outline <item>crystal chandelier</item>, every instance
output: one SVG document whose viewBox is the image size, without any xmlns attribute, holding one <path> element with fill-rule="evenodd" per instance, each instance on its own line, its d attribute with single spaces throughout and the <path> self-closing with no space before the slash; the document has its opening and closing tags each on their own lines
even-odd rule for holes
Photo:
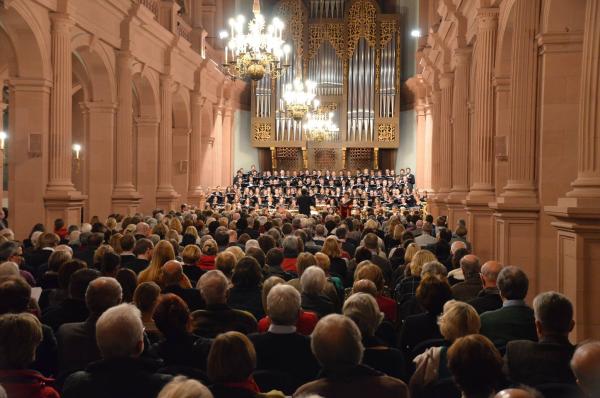
<svg viewBox="0 0 600 398">
<path fill-rule="evenodd" d="M 308 80 L 305 85 L 300 79 L 295 79 L 294 82 L 286 85 L 282 96 L 285 104 L 285 108 L 289 116 L 293 118 L 296 121 L 301 121 L 311 109 L 317 109 L 319 105 L 319 101 L 315 99 L 316 93 L 316 83 Z"/>
<path fill-rule="evenodd" d="M 327 112 L 321 108 L 318 108 L 316 112 L 307 114 L 307 122 L 304 126 L 304 131 L 305 129 L 307 139 L 319 142 L 330 139 L 335 133 L 339 132 L 339 129 L 333 121 L 333 112 Z"/>
<path fill-rule="evenodd" d="M 260 0 L 254 0 L 253 9 L 254 19 L 248 23 L 248 32 L 244 34 L 244 27 L 245 19 L 243 15 L 229 19 L 230 32 L 222 31 L 220 35 L 221 39 L 228 39 L 224 52 L 224 62 L 222 66 L 223 71 L 233 79 L 250 79 L 256 81 L 261 80 L 266 74 L 277 79 L 289 66 L 289 55 L 291 48 L 283 41 L 282 34 L 284 26 L 283 22 L 277 18 L 273 19 L 272 24 L 266 26 L 265 18 L 260 12 Z"/>
</svg>

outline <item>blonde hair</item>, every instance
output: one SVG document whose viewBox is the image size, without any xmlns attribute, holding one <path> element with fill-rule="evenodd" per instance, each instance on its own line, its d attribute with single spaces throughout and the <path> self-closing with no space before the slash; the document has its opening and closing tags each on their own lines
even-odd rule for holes
<svg viewBox="0 0 600 398">
<path fill-rule="evenodd" d="M 106 227 L 110 230 L 115 230 L 117 227 L 117 220 L 113 217 L 109 217 L 106 222 Z"/>
<path fill-rule="evenodd" d="M 296 266 L 298 275 L 299 278 L 307 268 L 311 266 L 317 265 L 317 262 L 314 255 L 308 252 L 303 252 L 298 255 L 297 260 Z"/>
<path fill-rule="evenodd" d="M 215 259 L 215 268 L 220 271 L 229 278 L 231 278 L 234 269 L 236 264 L 239 260 L 232 251 L 227 250 L 218 254 Z"/>
<path fill-rule="evenodd" d="M 208 388 L 198 381 L 184 377 L 186 376 L 178 376 L 163 387 L 157 398 L 213 398 L 212 394 Z"/>
<path fill-rule="evenodd" d="M 180 220 L 176 217 L 173 217 L 170 222 L 169 224 L 169 228 L 172 230 L 178 231 L 176 232 L 179 234 L 181 234 L 183 230 L 183 227 Z"/>
<path fill-rule="evenodd" d="M 415 254 L 410 264 L 410 270 L 412 276 L 420 276 L 422 269 L 423 265 L 431 261 L 437 261 L 437 259 L 433 253 L 427 250 L 418 250 Z"/>
<path fill-rule="evenodd" d="M 231 253 L 235 258 L 237 263 L 237 261 L 238 261 L 245 256 L 245 254 L 243 250 L 238 246 L 231 246 L 224 250 L 224 252 L 225 252 Z"/>
<path fill-rule="evenodd" d="M 198 261 L 202 254 L 199 247 L 197 245 L 193 244 L 188 244 L 190 245 L 186 245 L 182 253 L 181 254 L 182 259 L 185 264 L 194 264 Z"/>
<path fill-rule="evenodd" d="M 109 252 L 113 252 L 114 254 L 115 250 L 111 246 L 106 244 L 103 244 L 97 248 L 94 253 L 93 258 L 93 264 L 96 265 L 100 264 L 105 254 Z"/>
<path fill-rule="evenodd" d="M 115 233 L 117 234 L 114 234 L 110 237 L 109 244 L 114 250 L 117 254 L 121 254 L 123 251 L 120 241 L 123 236 L 123 235 L 119 233 Z"/>
<path fill-rule="evenodd" d="M 185 231 L 185 234 L 194 236 L 197 240 L 199 237 L 199 235 L 197 230 L 195 226 L 190 225 L 190 226 L 187 227 Z"/>
<path fill-rule="evenodd" d="M 322 252 L 318 252 L 314 255 L 317 265 L 321 268 L 327 273 L 329 273 L 331 262 L 330 257 L 326 254 Z"/>
<path fill-rule="evenodd" d="M 321 252 L 325 254 L 331 258 L 336 258 L 341 256 L 341 251 L 339 243 L 336 238 L 337 237 L 330 236 L 325 239 L 325 240 L 322 247 Z"/>
<path fill-rule="evenodd" d="M 410 243 L 407 247 L 405 252 L 404 261 L 405 259 L 405 264 L 410 264 L 415 254 L 420 250 L 419 246 L 415 243 Z"/>
<path fill-rule="evenodd" d="M 459 338 L 467 335 L 480 333 L 479 332 L 481 324 L 479 315 L 473 307 L 466 303 L 454 300 L 450 300 L 444 304 L 443 312 L 438 321 L 440 332 L 445 339 L 449 341 L 453 341 Z"/>
<path fill-rule="evenodd" d="M 168 261 L 176 259 L 175 258 L 174 248 L 170 242 L 165 240 L 160 240 L 157 244 L 154 249 L 151 261 L 149 265 L 145 270 L 141 271 L 138 277 L 138 284 L 151 281 L 160 284 L 162 277 L 161 267 Z"/>
<path fill-rule="evenodd" d="M 34 315 L 25 312 L 18 314 L 5 314 L 0 317 L 0 364 L 2 368 L 15 369 L 25 368 L 35 359 L 35 352 L 42 339 L 42 326 L 40 322 Z"/>
<path fill-rule="evenodd" d="M 384 286 L 384 279 L 383 274 L 380 268 L 376 265 L 371 263 L 372 264 L 367 264 L 361 267 L 357 270 L 356 275 L 356 280 L 360 280 L 365 279 L 372 281 L 375 285 L 379 294 L 383 290 Z"/>
<path fill-rule="evenodd" d="M 211 239 L 207 239 L 204 243 L 202 247 L 202 253 L 206 255 L 216 255 L 218 250 L 218 246 L 215 240 Z"/>
<path fill-rule="evenodd" d="M 393 239 L 400 241 L 405 231 L 405 230 L 404 226 L 400 223 L 398 223 L 394 228 L 392 232 L 393 232 Z"/>
</svg>

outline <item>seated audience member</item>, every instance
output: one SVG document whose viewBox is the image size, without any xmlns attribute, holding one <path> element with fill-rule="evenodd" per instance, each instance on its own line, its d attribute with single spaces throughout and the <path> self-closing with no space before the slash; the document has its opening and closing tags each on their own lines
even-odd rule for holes
<svg viewBox="0 0 600 398">
<path fill-rule="evenodd" d="M 163 387 L 157 398 L 214 398 L 212 394 L 208 388 L 198 381 L 184 377 L 186 376 L 178 376 Z"/>
<path fill-rule="evenodd" d="M 219 334 L 229 331 L 238 331 L 245 334 L 256 332 L 257 328 L 257 322 L 253 315 L 249 312 L 233 309 L 227 305 L 227 293 L 229 282 L 223 273 L 217 270 L 212 270 L 205 273 L 198 282 L 198 286 L 201 294 L 206 304 L 206 308 L 192 312 L 193 329 L 195 333 L 203 337 L 214 338 Z"/>
<path fill-rule="evenodd" d="M 485 312 L 495 310 L 502 307 L 502 301 L 499 290 L 497 286 L 497 279 L 499 274 L 502 269 L 502 265 L 496 261 L 490 260 L 483 264 L 480 275 L 483 287 L 483 289 L 478 293 L 476 297 L 469 301 L 469 302 L 476 310 L 480 315 Z"/>
<path fill-rule="evenodd" d="M 324 271 L 320 268 L 316 266 L 310 266 L 303 273 L 300 280 L 301 285 L 302 309 L 306 311 L 310 311 L 316 313 L 321 318 L 336 311 L 335 308 L 331 300 L 323 294 L 327 283 L 326 277 Z"/>
<path fill-rule="evenodd" d="M 169 241 L 161 240 L 157 244 L 153 251 L 151 260 L 147 268 L 140 272 L 138 276 L 138 283 L 153 281 L 160 285 L 162 276 L 161 273 L 163 265 L 169 261 L 175 260 L 175 253 L 174 246 Z"/>
<path fill-rule="evenodd" d="M 120 254 L 121 260 L 121 266 L 125 268 L 129 268 L 129 265 L 135 261 L 136 257 L 133 251 L 136 244 L 136 240 L 132 233 L 127 233 L 121 237 L 120 236 L 119 243 L 122 250 Z"/>
<path fill-rule="evenodd" d="M 406 376 L 404 366 L 404 355 L 397 349 L 388 347 L 384 342 L 374 335 L 383 320 L 383 315 L 376 301 L 371 295 L 364 293 L 355 293 L 348 298 L 344 304 L 343 309 L 343 314 L 353 320 L 358 327 L 361 333 L 364 350 L 362 363 L 395 378 L 405 380 Z"/>
<path fill-rule="evenodd" d="M 43 338 L 42 325 L 36 317 L 28 313 L 6 314 L 0 316 L 0 383 L 9 397 L 22 398 L 59 398 L 58 392 L 51 387 L 53 380 L 45 377 L 37 371 L 29 369 L 35 357 L 35 353 Z"/>
<path fill-rule="evenodd" d="M 537 340 L 533 310 L 527 306 L 524 300 L 527 294 L 529 281 L 526 274 L 520 269 L 514 266 L 506 266 L 499 272 L 497 283 L 503 302 L 502 308 L 481 314 L 481 333 L 487 337 L 498 346 L 502 346 L 513 340 Z"/>
<path fill-rule="evenodd" d="M 144 326 L 146 334 L 151 342 L 155 342 L 162 338 L 162 335 L 156 325 L 153 318 L 154 314 L 161 292 L 160 286 L 154 282 L 146 282 L 139 284 L 135 290 L 133 297 L 133 304 L 139 309 L 141 313 L 142 322 Z"/>
<path fill-rule="evenodd" d="M 408 354 L 420 343 L 432 339 L 441 339 L 442 337 L 438 323 L 438 318 L 442 312 L 445 303 L 452 299 L 451 289 L 446 279 L 436 276 L 426 275 L 417 288 L 416 297 L 419 304 L 426 312 L 408 316 L 404 322 L 401 331 L 399 345 L 402 350 Z"/>
<path fill-rule="evenodd" d="M 80 269 L 71 275 L 68 291 L 68 297 L 57 306 L 50 307 L 43 313 L 42 320 L 44 324 L 49 326 L 56 332 L 60 326 L 66 323 L 83 322 L 90 315 L 85 300 L 85 296 L 89 283 L 101 275 L 97 270 L 89 269 Z"/>
<path fill-rule="evenodd" d="M 544 398 L 544 396 L 538 391 L 526 386 L 519 386 L 519 388 L 511 388 L 503 390 L 497 393 L 493 398 Z M 569 398 L 575 398 L 574 396 Z"/>
<path fill-rule="evenodd" d="M 104 277 L 99 277 L 90 282 L 86 291 L 85 298 L 89 314 L 88 318 L 83 322 L 63 324 L 57 331 L 59 367 L 61 376 L 67 375 L 75 371 L 84 369 L 89 364 L 100 359 L 100 355 L 96 341 L 96 323 L 99 317 L 108 309 L 121 303 L 122 297 L 122 290 L 119 284 L 114 278 Z"/>
<path fill-rule="evenodd" d="M 293 236 L 286 236 L 282 243 L 283 254 L 284 258 L 281 264 L 281 268 L 286 272 L 295 274 L 299 276 L 300 272 L 296 266 L 297 258 L 301 251 L 299 248 L 300 241 L 297 237 Z"/>
<path fill-rule="evenodd" d="M 330 273 L 334 276 L 339 277 L 341 281 L 345 281 L 347 278 L 347 264 L 346 260 L 342 256 L 342 252 L 340 244 L 337 239 L 337 238 L 333 236 L 328 236 L 325 240 L 322 246 L 321 252 L 329 257 L 330 261 Z"/>
<path fill-rule="evenodd" d="M 271 324 L 271 320 L 267 311 L 267 300 L 269 292 L 274 286 L 285 283 L 284 279 L 274 276 L 265 279 L 262 288 L 262 297 L 263 307 L 267 315 L 258 321 L 258 332 L 261 333 L 267 332 Z M 315 313 L 306 311 L 299 309 L 298 318 L 296 324 L 295 324 L 297 332 L 302 335 L 309 336 L 312 332 L 318 321 L 318 317 Z"/>
<path fill-rule="evenodd" d="M 384 285 L 384 278 L 380 268 L 373 264 L 368 264 L 361 267 L 356 273 L 356 279 L 358 280 L 367 279 L 373 281 L 377 289 L 377 294 L 375 297 L 380 310 L 385 316 L 388 321 L 395 322 L 397 318 L 397 306 L 395 300 L 392 299 L 383 295 Z"/>
<path fill-rule="evenodd" d="M 319 367 L 310 349 L 310 338 L 297 332 L 296 327 L 300 312 L 300 293 L 290 285 L 278 284 L 272 288 L 267 297 L 267 313 L 271 322 L 267 332 L 259 334 L 253 334 L 249 336 L 256 350 L 257 370 L 283 372 L 287 374 L 293 382 L 287 387 L 292 389 L 282 391 L 289 395 L 298 387 L 316 377 Z"/>
<path fill-rule="evenodd" d="M 81 269 L 87 268 L 87 265 L 81 260 L 74 259 L 65 263 L 59 268 L 58 275 L 58 289 L 43 290 L 40 296 L 38 303 L 41 310 L 44 311 L 50 307 L 55 307 L 68 297 L 68 287 L 71 275 L 78 270 Z"/>
<path fill-rule="evenodd" d="M 175 294 L 184 300 L 192 312 L 193 311 L 203 308 L 204 304 L 203 300 L 198 290 L 192 287 L 190 282 L 183 272 L 182 264 L 175 260 L 167 262 L 162 268 L 162 294 L 172 293 Z"/>
<path fill-rule="evenodd" d="M 513 382 L 525 384 L 534 387 L 541 384 L 553 383 L 574 384 L 575 380 L 569 364 L 575 348 L 569 341 L 568 335 L 574 327 L 573 314 L 573 307 L 568 298 L 561 294 L 554 292 L 546 292 L 539 295 L 534 299 L 533 304 L 535 319 L 535 324 L 539 341 L 519 340 L 510 341 L 506 346 L 505 365 L 509 379 Z"/>
<path fill-rule="evenodd" d="M 595 340 L 582 343 L 576 350 L 571 360 L 571 368 L 577 380 L 577 383 L 586 397 L 593 398 L 600 396 L 600 342 Z"/>
<path fill-rule="evenodd" d="M 181 254 L 183 262 L 183 266 L 182 264 L 184 274 L 188 277 L 194 287 L 198 280 L 204 272 L 197 264 L 202 254 L 199 247 L 194 244 L 187 244 Z"/>
<path fill-rule="evenodd" d="M 385 256 L 385 252 L 381 251 L 380 249 L 378 236 L 375 233 L 371 232 L 365 235 L 364 241 L 364 246 L 371 251 L 372 255 L 370 261 L 374 264 L 378 266 L 381 270 L 384 276 L 386 283 L 390 283 L 392 278 L 392 271 L 391 266 L 389 260 Z"/>
<path fill-rule="evenodd" d="M 464 281 L 458 283 L 452 286 L 452 291 L 454 299 L 461 301 L 468 302 L 476 297 L 482 289 L 482 282 L 480 276 L 481 267 L 479 258 L 474 255 L 470 254 L 465 256 L 460 260 L 460 264 L 464 277 Z"/>
<path fill-rule="evenodd" d="M 38 237 L 36 248 L 29 252 L 25 253 L 25 260 L 28 267 L 36 274 L 39 267 L 47 262 L 50 256 L 54 252 L 54 248 L 60 243 L 60 238 L 55 234 L 51 232 L 44 232 Z"/>
<path fill-rule="evenodd" d="M 117 272 L 115 278 L 121 286 L 123 291 L 123 303 L 131 303 L 133 300 L 133 295 L 135 290 L 137 286 L 137 276 L 134 271 L 128 268 L 120 268 Z"/>
<path fill-rule="evenodd" d="M 474 334 L 457 339 L 448 350 L 448 367 L 451 373 L 455 383 L 462 393 L 462 398 L 477 398 L 488 397 L 494 394 L 502 384 L 503 380 L 502 373 L 502 359 L 498 351 L 489 339 L 480 335 Z"/>
<path fill-rule="evenodd" d="M 38 285 L 43 289 L 54 289 L 58 288 L 58 271 L 62 265 L 72 259 L 72 253 L 67 250 L 55 250 L 48 259 L 47 266 L 41 265 L 38 271 Z M 45 273 L 43 270 L 45 267 Z"/>
<path fill-rule="evenodd" d="M 169 293 L 161 295 L 153 315 L 154 320 L 163 337 L 159 342 L 153 345 L 153 350 L 163 361 L 169 373 L 173 372 L 185 374 L 191 377 L 198 377 L 198 369 L 206 369 L 206 358 L 210 344 L 209 340 L 200 337 L 191 333 L 191 323 L 190 312 L 185 302 L 178 296 Z"/>
<path fill-rule="evenodd" d="M 293 278 L 287 282 L 301 292 L 301 285 L 300 281 L 301 277 L 304 272 L 308 267 L 317 265 L 316 257 L 312 253 L 306 252 L 301 252 L 297 257 L 296 261 L 297 277 Z"/>
<path fill-rule="evenodd" d="M 313 333 L 311 343 L 312 350 L 316 358 L 322 367 L 321 378 L 303 385 L 294 393 L 294 397 L 302 397 L 314 394 L 329 398 L 362 398 L 366 397 L 391 398 L 404 398 L 409 396 L 407 386 L 401 381 L 361 364 L 364 350 L 359 329 L 352 320 L 342 315 L 332 314 L 320 320 Z"/>
<path fill-rule="evenodd" d="M 227 303 L 232 308 L 249 312 L 258 320 L 265 316 L 262 304 L 262 291 L 261 287 L 262 279 L 262 275 L 259 263 L 255 258 L 248 256 L 244 256 L 236 265 L 233 272 L 232 279 L 233 286 L 229 290 L 228 300 Z"/>
<path fill-rule="evenodd" d="M 146 238 L 141 238 L 136 241 L 133 249 L 133 253 L 136 258 L 122 265 L 123 267 L 128 268 L 134 271 L 138 275 L 149 266 L 152 256 L 154 248 L 152 241 Z"/>
<path fill-rule="evenodd" d="M 287 272 L 282 269 L 281 265 L 284 259 L 282 251 L 277 248 L 272 248 L 267 252 L 265 261 L 266 263 L 266 270 L 265 277 L 267 278 L 273 276 L 279 277 L 287 281 L 291 280 L 295 276 Z"/>
<path fill-rule="evenodd" d="M 433 225 L 428 222 L 424 222 L 422 228 L 422 233 L 414 238 L 415 243 L 422 248 L 435 244 L 437 240 L 432 234 L 433 230 Z"/>
<path fill-rule="evenodd" d="M 422 267 L 421 274 L 421 281 L 428 275 L 437 276 L 441 278 L 446 279 L 448 274 L 446 266 L 438 261 L 433 261 L 425 263 Z"/>
<path fill-rule="evenodd" d="M 218 250 L 217 242 L 212 239 L 207 239 L 202 246 L 202 255 L 198 262 L 198 266 L 204 271 L 215 270 L 215 260 Z"/>
<path fill-rule="evenodd" d="M 207 367 L 209 379 L 214 383 L 210 388 L 214 398 L 238 398 L 246 397 L 251 398 L 257 397 L 274 398 L 285 397 L 282 393 L 276 392 L 272 392 L 262 395 L 252 376 L 256 366 L 256 352 L 250 340 L 244 335 L 238 332 L 232 331 L 218 335 L 214 340 L 209 353 Z"/>
<path fill-rule="evenodd" d="M 395 293 L 396 301 L 401 305 L 413 300 L 416 293 L 416 290 L 421 280 L 421 274 L 423 265 L 432 261 L 436 261 L 435 255 L 431 252 L 427 250 L 419 250 L 414 255 L 410 264 L 410 276 L 405 278 L 396 286 Z"/>
<path fill-rule="evenodd" d="M 447 359 L 448 345 L 461 337 L 479 333 L 480 325 L 480 320 L 478 315 L 474 309 L 468 304 L 460 301 L 450 300 L 444 306 L 444 310 L 439 319 L 439 324 L 440 332 L 446 343 L 441 346 L 428 348 L 424 353 L 417 355 L 414 359 L 416 369 L 410 381 L 411 393 L 418 397 L 418 392 L 435 382 L 450 377 L 450 372 L 447 366 Z"/>
<path fill-rule="evenodd" d="M 238 259 L 234 253 L 229 250 L 225 250 L 217 255 L 215 259 L 215 268 L 223 273 L 227 278 L 230 282 L 232 277 L 234 268 L 237 263 Z M 240 258 L 243 257 L 243 252 L 242 255 Z"/>
<path fill-rule="evenodd" d="M 0 279 L 0 315 L 9 313 L 16 314 L 31 312 L 30 304 L 31 300 L 31 287 L 24 279 L 19 276 L 10 276 Z M 42 340 L 37 347 L 33 362 L 30 364 L 31 368 L 36 370 L 46 376 L 54 376 L 57 372 L 57 342 L 54 333 L 50 327 L 42 324 Z"/>
<path fill-rule="evenodd" d="M 120 262 L 120 257 L 117 253 L 113 252 L 106 252 L 102 257 L 100 269 L 103 276 L 111 277 L 115 278 L 118 271 L 121 265 Z"/>
<path fill-rule="evenodd" d="M 89 365 L 85 370 L 79 371 L 68 377 L 63 388 L 63 398 L 78 398 L 82 397 L 97 398 L 115 397 L 144 398 L 157 396 L 165 384 L 170 381 L 171 376 L 156 372 L 160 365 L 159 361 L 139 357 L 144 349 L 144 331 L 140 311 L 134 306 L 130 304 L 121 304 L 105 311 L 98 319 L 95 329 L 97 344 L 102 359 Z"/>
</svg>

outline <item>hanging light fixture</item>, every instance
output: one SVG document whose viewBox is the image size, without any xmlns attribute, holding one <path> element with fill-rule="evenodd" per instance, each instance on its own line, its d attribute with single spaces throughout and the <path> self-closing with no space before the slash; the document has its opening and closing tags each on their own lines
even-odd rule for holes
<svg viewBox="0 0 600 398">
<path fill-rule="evenodd" d="M 284 91 L 282 96 L 287 114 L 296 121 L 301 121 L 311 109 L 317 109 L 319 106 L 319 101 L 315 99 L 316 93 L 316 83 L 310 80 L 304 83 L 299 79 L 295 79 L 293 83 L 288 84 L 284 87 Z"/>
<path fill-rule="evenodd" d="M 274 18 L 271 25 L 266 25 L 265 18 L 260 12 L 260 0 L 254 0 L 253 9 L 254 19 L 248 23 L 248 32 L 244 33 L 245 19 L 243 15 L 229 19 L 230 31 L 221 31 L 220 38 L 228 41 L 224 51 L 224 62 L 222 66 L 223 71 L 233 79 L 250 79 L 256 81 L 261 80 L 266 74 L 277 79 L 289 66 L 289 55 L 292 48 L 284 42 L 282 33 L 284 25 L 280 19 Z"/>
<path fill-rule="evenodd" d="M 307 122 L 304 126 L 304 131 L 305 129 L 307 139 L 319 142 L 331 139 L 335 133 L 339 132 L 339 128 L 333 121 L 333 112 L 327 112 L 327 110 L 319 107 L 316 112 L 307 114 Z"/>
</svg>

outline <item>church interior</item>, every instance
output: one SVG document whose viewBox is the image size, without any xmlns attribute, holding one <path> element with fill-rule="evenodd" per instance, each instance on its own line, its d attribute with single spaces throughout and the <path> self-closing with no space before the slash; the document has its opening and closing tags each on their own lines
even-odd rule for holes
<svg viewBox="0 0 600 398">
<path fill-rule="evenodd" d="M 594 282 L 600 281 L 600 0 L 0 0 L 0 397 L 147 397 L 151 398 L 298 397 L 564 398 L 600 396 L 600 293 Z"/>
</svg>

